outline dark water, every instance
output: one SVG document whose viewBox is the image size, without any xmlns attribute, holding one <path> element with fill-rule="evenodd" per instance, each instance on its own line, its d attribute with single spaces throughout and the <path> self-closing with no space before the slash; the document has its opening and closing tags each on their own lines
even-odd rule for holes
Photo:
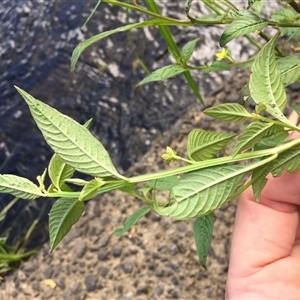
<svg viewBox="0 0 300 300">
<path fill-rule="evenodd" d="M 141 68 L 134 68 L 135 56 L 126 33 L 115 35 L 89 48 L 81 57 L 75 75 L 71 77 L 69 71 L 71 53 L 79 42 L 97 33 L 114 28 L 125 24 L 125 12 L 117 8 L 102 4 L 86 28 L 81 30 L 81 26 L 97 1 L 62 1 L 46 0 L 35 1 L 1 0 L 0 5 L 1 37 L 0 42 L 0 156 L 1 173 L 15 174 L 35 180 L 35 177 L 43 172 L 52 154 L 34 123 L 24 102 L 12 86 L 17 85 L 42 101 L 51 105 L 82 123 L 93 117 L 92 132 L 98 137 L 110 153 L 114 163 L 120 171 L 124 172 L 147 151 L 152 141 L 170 126 L 183 113 L 192 105 L 196 105 L 197 101 L 186 85 L 183 77 L 177 77 L 176 80 L 135 88 L 136 84 L 146 75 Z M 161 66 L 170 63 L 166 51 L 166 47 L 157 29 L 150 29 L 153 40 L 147 40 L 142 30 L 133 33 L 133 38 L 140 56 L 150 68 L 155 64 Z M 20 200 L 9 212 L 8 216 L 0 229 L 2 236 L 12 224 L 19 230 L 26 229 L 26 224 L 40 214 L 44 204 L 49 199 L 43 199 L 36 201 L 28 202 Z M 11 196 L 0 194 L 0 210 L 10 201 Z M 45 217 L 49 211 L 49 204 L 43 212 L 42 220 L 46 221 Z M 179 29 L 173 29 L 180 43 L 181 38 Z M 132 20 L 139 20 L 135 14 L 131 13 Z M 36 242 L 44 238 L 36 235 Z M 184 35 L 181 42 L 186 42 Z"/>
</svg>

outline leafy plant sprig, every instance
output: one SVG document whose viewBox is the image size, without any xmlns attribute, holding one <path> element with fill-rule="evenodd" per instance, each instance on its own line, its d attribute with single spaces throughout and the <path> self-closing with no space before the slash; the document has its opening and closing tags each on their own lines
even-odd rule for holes
<svg viewBox="0 0 300 300">
<path fill-rule="evenodd" d="M 299 66 L 300 60 L 298 55 L 283 57 L 282 51 L 276 47 L 277 40 L 283 32 L 296 36 L 295 32 L 280 31 L 280 28 L 296 28 L 300 27 L 295 16 L 295 3 L 291 5 L 294 18 L 282 18 L 286 13 L 280 9 L 272 20 L 267 20 L 251 9 L 256 1 L 248 1 L 248 10 L 240 11 L 229 1 L 216 1 L 213 16 L 204 16 L 200 19 L 192 18 L 189 13 L 192 1 L 188 1 L 185 10 L 189 20 L 178 20 L 160 15 L 156 7 L 148 4 L 148 10 L 135 3 L 131 4 L 114 0 L 104 0 L 104 2 L 134 10 L 155 18 L 145 21 L 127 25 L 97 35 L 78 45 L 73 53 L 71 67 L 73 72 L 81 53 L 89 46 L 105 37 L 115 33 L 148 26 L 161 26 L 165 33 L 164 37 L 171 45 L 170 52 L 177 64 L 164 67 L 150 74 L 140 84 L 167 78 L 196 69 L 206 72 L 225 70 L 238 65 L 251 66 L 252 70 L 249 83 L 243 91 L 242 100 L 250 100 L 256 103 L 256 112 L 251 112 L 244 106 L 238 103 L 223 104 L 208 108 L 204 111 L 207 115 L 223 121 L 237 123 L 248 121 L 249 123 L 239 135 L 209 132 L 201 129 L 195 129 L 189 134 L 187 144 L 187 157 L 180 157 L 168 146 L 162 157 L 167 161 L 180 160 L 186 165 L 154 173 L 130 177 L 122 176 L 114 166 L 106 149 L 89 131 L 90 121 L 82 125 L 35 98 L 20 88 L 15 87 L 26 102 L 35 121 L 46 141 L 55 153 L 44 173 L 37 178 L 38 184 L 32 182 L 25 178 L 8 174 L 0 175 L 0 192 L 31 200 L 41 197 L 58 198 L 51 210 L 49 217 L 50 247 L 52 251 L 81 216 L 84 210 L 84 202 L 93 199 L 98 195 L 113 190 L 120 190 L 144 202 L 145 206 L 128 218 L 122 227 L 116 230 L 114 234 L 122 234 L 135 224 L 139 219 L 152 210 L 161 215 L 183 220 L 195 217 L 194 232 L 200 262 L 205 268 L 214 221 L 214 211 L 235 198 L 251 185 L 257 201 L 267 181 L 267 175 L 279 176 L 284 169 L 292 173 L 300 168 L 300 139 L 286 140 L 289 132 L 300 129 L 288 120 L 283 113 L 287 104 L 285 86 L 296 82 L 300 76 Z M 233 39 L 240 36 L 245 36 L 257 30 L 260 36 L 268 40 L 255 57 L 245 62 L 237 63 L 231 60 L 230 54 L 225 50 L 219 55 L 220 59 L 210 65 L 198 66 L 190 66 L 189 61 L 197 45 L 197 39 L 189 42 L 179 51 L 172 43 L 165 26 L 194 26 L 194 24 L 228 24 L 220 38 L 220 45 L 224 46 Z M 274 26 L 279 31 L 271 39 L 261 31 L 267 26 Z M 220 157 L 219 153 L 230 143 L 234 146 L 230 155 Z M 90 175 L 90 181 L 73 177 L 75 171 Z M 168 199 L 160 199 L 159 195 L 162 190 L 169 191 Z M 47 174 L 51 181 L 50 186 L 45 187 L 44 182 Z M 72 184 L 81 187 L 81 191 L 73 191 Z M 245 177 L 250 175 L 251 179 L 245 183 Z M 210 1 L 202 1 L 210 7 Z"/>
</svg>

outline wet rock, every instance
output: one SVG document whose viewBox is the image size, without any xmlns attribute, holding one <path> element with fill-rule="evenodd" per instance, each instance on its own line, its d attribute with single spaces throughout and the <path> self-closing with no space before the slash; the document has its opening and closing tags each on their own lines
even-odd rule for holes
<svg viewBox="0 0 300 300">
<path fill-rule="evenodd" d="M 121 266 L 123 270 L 124 273 L 127 274 L 131 273 L 133 269 L 133 266 L 131 262 L 129 261 L 127 261 L 123 263 L 122 262 Z"/>
<path fill-rule="evenodd" d="M 186 224 L 183 222 L 178 222 L 176 225 L 176 227 L 177 231 L 181 232 L 185 232 L 186 230 Z"/>
<path fill-rule="evenodd" d="M 105 251 L 99 251 L 98 254 L 98 259 L 101 261 L 107 260 L 109 255 L 109 252 Z"/>
<path fill-rule="evenodd" d="M 37 268 L 37 264 L 34 262 L 28 262 L 24 264 L 23 270 L 27 273 L 35 271 Z"/>
<path fill-rule="evenodd" d="M 168 250 L 169 254 L 173 256 L 177 254 L 178 250 L 177 251 L 177 246 L 174 244 L 168 246 Z"/>
<path fill-rule="evenodd" d="M 93 274 L 88 274 L 90 275 L 85 276 L 84 282 L 86 287 L 86 289 L 89 293 L 90 292 L 95 290 L 98 279 L 98 277 Z"/>
<path fill-rule="evenodd" d="M 76 294 L 80 292 L 81 290 L 81 283 L 79 282 L 75 282 L 71 284 L 70 289 L 70 290 L 72 294 Z"/>
<path fill-rule="evenodd" d="M 148 286 L 144 285 L 139 287 L 138 286 L 136 293 L 138 295 L 144 294 L 148 294 Z"/>
<path fill-rule="evenodd" d="M 107 246 L 108 243 L 110 238 L 110 235 L 105 235 L 102 237 L 101 238 L 98 243 L 98 247 L 101 248 Z"/>
<path fill-rule="evenodd" d="M 50 266 L 49 266 L 45 268 L 43 272 L 44 278 L 47 279 L 51 278 L 51 276 L 53 272 L 53 268 Z"/>
<path fill-rule="evenodd" d="M 164 271 L 161 267 L 157 267 L 155 271 L 155 276 L 161 278 L 159 277 L 163 277 L 165 272 Z"/>
<path fill-rule="evenodd" d="M 32 287 L 35 291 L 39 292 L 40 290 L 40 282 L 33 282 Z"/>
<path fill-rule="evenodd" d="M 114 257 L 119 257 L 120 256 L 122 252 L 122 248 L 120 247 L 113 247 L 111 251 L 111 252 Z"/>
<path fill-rule="evenodd" d="M 159 283 L 153 288 L 152 292 L 154 297 L 157 298 L 161 296 L 164 292 L 164 284 L 160 282 L 161 283 Z"/>
<path fill-rule="evenodd" d="M 98 272 L 104 279 L 106 277 L 109 272 L 109 268 L 107 267 L 100 267 L 98 271 Z"/>
<path fill-rule="evenodd" d="M 83 242 L 81 242 L 75 245 L 74 248 L 77 258 L 81 258 L 84 254 L 86 250 L 86 244 L 83 240 Z"/>
<path fill-rule="evenodd" d="M 58 286 L 63 290 L 64 290 L 66 286 L 65 283 L 65 277 L 60 277 L 57 283 L 57 287 Z"/>
<path fill-rule="evenodd" d="M 176 276 L 172 276 L 174 277 L 171 277 L 171 281 L 174 286 L 178 286 L 179 282 L 177 277 Z"/>
<path fill-rule="evenodd" d="M 110 219 L 108 216 L 104 216 L 100 218 L 100 222 L 102 226 L 105 226 L 109 224 L 111 220 Z"/>
</svg>

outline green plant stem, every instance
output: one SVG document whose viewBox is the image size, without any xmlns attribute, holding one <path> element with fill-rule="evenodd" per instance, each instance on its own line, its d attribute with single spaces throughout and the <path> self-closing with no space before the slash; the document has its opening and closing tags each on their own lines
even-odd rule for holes
<svg viewBox="0 0 300 300">
<path fill-rule="evenodd" d="M 129 30 L 128 33 L 129 42 L 133 52 L 136 58 L 136 59 L 142 68 L 145 72 L 145 73 L 149 75 L 151 73 L 147 67 L 144 63 L 140 58 L 135 45 L 133 41 L 133 38 L 131 30 Z M 128 25 L 129 23 L 129 10 L 127 7 L 126 12 L 126 21 Z M 131 0 L 127 0 L 129 1 Z"/>
<path fill-rule="evenodd" d="M 221 3 L 229 9 L 234 11 L 235 12 L 239 11 L 238 8 L 229 1 L 225 0 L 219 0 Z"/>
<path fill-rule="evenodd" d="M 293 0 L 288 3 L 296 12 L 300 14 L 300 8 L 298 4 Z"/>
<path fill-rule="evenodd" d="M 217 2 L 213 3 L 212 2 L 211 0 L 207 0 L 205 1 L 206 0 L 202 1 L 204 2 L 206 6 L 207 6 L 213 11 L 219 15 L 223 14 L 219 11 L 218 11 L 217 7 L 221 9 L 223 9 Z"/>
<path fill-rule="evenodd" d="M 252 119 L 256 120 L 260 120 L 265 122 L 274 124 L 279 125 L 279 126 L 288 128 L 295 131 L 300 132 L 300 128 L 296 126 L 292 126 L 288 124 L 275 120 L 270 119 L 257 114 L 252 114 Z"/>
<path fill-rule="evenodd" d="M 162 178 L 176 175 L 206 168 L 225 164 L 239 162 L 239 161 L 248 160 L 271 156 L 272 157 L 266 158 L 267 161 L 271 161 L 277 157 L 277 155 L 287 150 L 296 145 L 300 144 L 300 138 L 299 138 L 286 143 L 270 149 L 261 150 L 239 154 L 234 157 L 230 156 L 217 158 L 194 163 L 189 165 L 173 169 L 156 172 L 156 173 L 140 175 L 129 178 L 125 181 L 111 184 L 103 186 L 98 190 L 98 194 L 100 194 L 113 190 L 121 188 L 125 186 L 129 183 L 139 183 Z M 81 192 L 58 192 L 56 193 L 48 193 L 43 196 L 45 197 L 63 197 L 78 198 Z"/>
<path fill-rule="evenodd" d="M 234 163 L 239 161 L 248 160 L 264 157 L 281 153 L 296 145 L 300 144 L 300 138 L 298 138 L 289 142 L 273 148 L 269 149 L 254 151 L 252 152 L 239 154 L 234 157 L 231 156 L 227 157 L 222 157 L 214 159 L 205 160 L 205 161 L 198 162 L 194 164 L 173 169 L 162 171 L 156 173 L 150 174 L 141 175 L 129 178 L 129 182 L 133 183 L 137 183 L 161 178 L 176 175 L 193 171 L 201 169 L 229 163 Z"/>
<path fill-rule="evenodd" d="M 158 26 L 161 33 L 167 45 L 172 51 L 172 52 L 176 54 L 176 56 L 180 57 L 181 55 L 177 45 L 174 40 L 172 35 L 169 30 L 167 26 Z M 198 89 L 198 87 L 196 83 L 189 72 L 188 71 L 183 73 L 189 85 L 193 91 L 196 96 L 203 105 L 204 103 L 203 99 Z M 149 0 L 145 1 L 147 6 L 149 10 L 159 15 L 160 15 L 160 11 L 154 0 Z"/>
<path fill-rule="evenodd" d="M 102 2 L 125 8 L 137 11 L 149 16 L 156 17 L 154 18 L 172 21 L 179 22 L 178 25 L 193 25 L 191 21 L 189 20 L 179 20 L 167 17 L 160 14 L 146 9 L 140 6 L 135 6 L 126 2 L 122 2 L 115 0 L 102 0 Z"/>
<path fill-rule="evenodd" d="M 174 158 L 175 160 L 179 160 L 189 164 L 193 164 L 197 162 L 195 161 L 191 161 L 193 160 L 186 159 L 182 157 L 175 155 Z"/>
<path fill-rule="evenodd" d="M 235 199 L 236 198 L 249 187 L 255 182 L 260 179 L 258 178 L 252 179 L 248 181 L 235 193 L 226 201 L 229 202 Z M 275 154 L 273 155 L 267 159 L 264 160 L 264 164 L 265 164 L 277 158 L 277 156 L 279 155 Z"/>
<path fill-rule="evenodd" d="M 144 8 L 140 6 L 135 6 L 125 2 L 121 2 L 116 0 L 102 0 L 102 2 L 133 10 L 138 11 L 146 15 L 151 16 L 158 19 L 171 21 L 175 23 L 171 26 L 194 26 L 194 24 L 200 24 L 209 26 L 214 25 L 219 25 L 230 24 L 233 20 L 225 17 L 221 20 L 207 19 L 193 19 L 193 23 L 189 19 L 185 20 L 181 20 L 168 17 Z M 268 21 L 268 26 L 279 27 L 296 27 L 296 28 L 300 27 L 300 24 L 283 22 Z M 148 6 L 149 2 L 151 6 L 154 3 L 156 6 L 155 1 L 151 0 L 147 0 L 146 3 Z M 222 13 L 218 12 L 219 15 L 222 15 Z"/>
</svg>

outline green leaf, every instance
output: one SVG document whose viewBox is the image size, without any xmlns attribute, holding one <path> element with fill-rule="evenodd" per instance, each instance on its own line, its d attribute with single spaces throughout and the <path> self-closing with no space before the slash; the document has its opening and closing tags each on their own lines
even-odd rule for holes
<svg viewBox="0 0 300 300">
<path fill-rule="evenodd" d="M 236 145 L 234 147 L 232 156 L 234 157 L 235 156 L 242 151 L 246 149 L 249 149 L 253 147 L 261 140 L 265 133 L 272 125 L 272 123 L 252 122 L 244 131 L 240 136 L 237 141 Z"/>
<path fill-rule="evenodd" d="M 159 23 L 158 26 L 159 30 L 165 41 L 169 49 L 179 57 L 180 56 L 180 52 L 176 43 L 168 27 L 163 25 L 169 25 L 167 24 Z M 199 91 L 197 83 L 195 81 L 191 75 L 192 74 L 188 71 L 187 71 L 183 73 L 183 74 L 195 95 L 202 104 L 204 104 L 202 97 Z M 148 8 L 148 10 L 153 12 L 159 15 L 161 15 L 160 10 L 158 6 L 155 1 L 146 1 L 145 4 Z M 172 25 L 174 25 L 178 26 L 178 22 Z"/>
<path fill-rule="evenodd" d="M 187 147 L 188 156 L 195 161 L 199 161 L 209 159 L 215 157 L 215 155 L 227 145 L 229 141 L 231 141 L 236 134 L 228 134 L 208 132 L 204 130 L 198 129 L 193 129 L 188 136 Z"/>
<path fill-rule="evenodd" d="M 255 150 L 261 150 L 276 147 L 276 146 L 284 141 L 288 135 L 288 132 L 282 127 L 277 125 L 273 125 L 266 131 L 264 137 L 259 141 L 255 147 Z"/>
<path fill-rule="evenodd" d="M 276 35 L 263 47 L 256 58 L 252 67 L 252 74 L 250 75 L 250 79 L 249 86 L 251 95 L 254 100 L 257 104 L 261 103 L 266 106 L 266 111 L 272 115 L 279 120 L 288 125 L 295 128 L 295 126 L 284 116 L 282 112 L 286 106 L 287 100 L 286 92 L 282 83 L 280 74 L 276 66 L 274 49 L 276 42 L 278 36 Z"/>
<path fill-rule="evenodd" d="M 300 78 L 300 62 L 299 53 L 294 55 L 281 58 L 276 61 L 277 67 L 280 73 L 282 82 L 284 86 L 288 86 L 296 81 Z"/>
<path fill-rule="evenodd" d="M 229 122 L 241 122 L 246 120 L 252 117 L 252 116 L 244 107 L 239 104 L 223 104 L 210 108 L 205 109 L 204 112 L 206 114 L 217 119 L 218 119 Z"/>
<path fill-rule="evenodd" d="M 29 106 L 31 113 L 36 123 L 42 132 L 46 141 L 54 151 L 63 161 L 77 170 L 77 171 L 97 177 L 104 177 L 113 176 L 124 179 L 116 170 L 112 163 L 108 153 L 100 142 L 90 133 L 88 129 L 78 123 L 74 120 L 64 115 L 48 105 L 41 102 L 19 88 L 17 89 Z"/>
<path fill-rule="evenodd" d="M 288 86 L 296 81 L 300 78 L 300 69 L 299 67 L 300 63 L 299 54 L 294 55 L 281 58 L 280 58 L 276 61 L 277 67 L 280 73 L 281 79 L 284 86 Z M 242 105 L 246 100 L 246 105 L 251 103 L 254 102 L 250 94 L 249 84 L 247 84 L 242 90 L 239 95 L 238 102 L 238 103 Z"/>
<path fill-rule="evenodd" d="M 95 12 L 99 6 L 102 0 L 98 0 L 97 4 L 96 5 L 92 11 L 83 25 L 82 28 L 86 26 L 89 21 L 92 17 Z"/>
<path fill-rule="evenodd" d="M 152 19 L 153 20 L 149 20 L 138 23 L 130 24 L 111 30 L 101 33 L 90 38 L 85 41 L 80 43 L 74 50 L 72 54 L 71 63 L 71 72 L 74 72 L 75 67 L 80 56 L 83 51 L 90 46 L 104 38 L 116 33 L 128 31 L 136 28 L 140 28 L 159 25 L 163 26 L 172 25 L 178 25 L 178 23 L 170 20 Z"/>
<path fill-rule="evenodd" d="M 258 30 L 262 30 L 264 27 L 268 25 L 268 21 L 257 16 L 253 14 L 254 15 L 250 18 L 237 19 L 235 20 L 230 24 L 228 26 L 223 33 L 220 38 L 220 46 L 223 47 L 229 42 L 235 38 L 246 35 L 247 34 Z"/>
<path fill-rule="evenodd" d="M 281 29 L 281 33 L 282 35 L 286 35 L 287 37 L 286 42 L 289 42 L 292 38 L 299 37 L 300 35 L 300 28 L 298 27 L 291 27 L 287 28 L 283 28 Z M 294 24 L 298 24 L 298 25 L 300 24 L 300 20 L 298 20 L 294 22 Z"/>
<path fill-rule="evenodd" d="M 300 167 L 300 145 L 297 145 L 285 151 L 278 156 L 275 161 L 272 162 L 272 167 L 271 171 L 274 177 L 279 177 L 281 174 L 283 170 L 285 170 L 290 173 L 297 171 Z"/>
<path fill-rule="evenodd" d="M 180 177 L 174 176 L 170 176 L 166 177 L 160 178 L 156 180 L 152 180 L 147 183 L 147 187 L 150 187 L 151 189 L 162 190 L 169 190 L 178 182 L 179 178 Z"/>
<path fill-rule="evenodd" d="M 39 188 L 39 187 L 29 180 L 25 178 L 14 175 L 10 175 L 4 174 L 6 175 L 0 175 L 0 193 L 5 193 L 13 195 L 20 198 L 27 199 L 29 200 L 38 198 L 42 196 L 43 196 L 43 194 Z"/>
<path fill-rule="evenodd" d="M 137 221 L 147 214 L 152 208 L 151 206 L 147 206 L 134 212 L 129 218 L 127 218 L 123 225 L 123 227 L 116 229 L 112 234 L 117 236 L 121 235 L 130 229 L 133 225 L 137 223 Z"/>
<path fill-rule="evenodd" d="M 266 3 L 266 0 L 255 0 L 255 1 L 251 6 L 256 12 L 260 14 L 262 11 L 262 10 Z"/>
<path fill-rule="evenodd" d="M 229 12 L 228 14 L 228 18 L 235 20 L 240 20 L 249 19 L 256 20 L 261 18 L 250 10 L 239 10 L 241 11 L 237 11 Z"/>
<path fill-rule="evenodd" d="M 264 173 L 266 169 L 265 166 L 262 166 L 261 169 L 254 170 L 252 174 L 252 179 L 256 179 L 252 184 L 252 188 L 254 196 L 257 202 L 259 202 L 260 201 L 261 193 L 263 189 L 267 183 L 268 179 L 264 176 L 268 175 Z"/>
<path fill-rule="evenodd" d="M 157 203 L 154 203 L 154 207 L 157 212 L 158 213 L 164 216 L 169 216 L 175 219 L 182 220 L 208 214 L 217 209 L 230 199 L 230 198 L 239 186 L 244 175 L 251 170 L 261 165 L 262 161 L 242 166 L 240 165 L 216 166 L 203 169 L 185 174 L 172 189 L 169 196 L 170 206 L 166 207 L 159 207 Z"/>
<path fill-rule="evenodd" d="M 127 183 L 127 184 L 123 186 L 120 188 L 118 189 L 121 191 L 130 195 L 135 196 L 136 196 L 135 185 L 131 183 Z"/>
<path fill-rule="evenodd" d="M 194 237 L 196 245 L 197 251 L 197 252 L 201 266 L 203 266 L 206 270 L 206 262 L 211 242 L 211 239 L 213 231 L 213 227 L 215 218 L 209 215 L 205 215 L 205 216 L 198 217 L 195 222 L 193 228 Z"/>
<path fill-rule="evenodd" d="M 98 179 L 93 179 L 91 180 L 85 184 L 81 192 L 80 193 L 78 201 L 84 201 L 89 200 L 95 197 L 100 187 L 104 185 L 104 182 Z"/>
<path fill-rule="evenodd" d="M 283 9 L 278 10 L 271 15 L 272 19 L 277 22 L 294 22 L 296 19 L 298 14 L 294 11 L 290 9 L 286 8 L 281 8 Z"/>
<path fill-rule="evenodd" d="M 91 118 L 87 121 L 86 122 L 83 126 L 87 128 L 88 129 L 90 129 L 91 125 L 92 125 L 93 119 Z"/>
<path fill-rule="evenodd" d="M 177 75 L 187 71 L 187 69 L 179 65 L 168 65 L 156 70 L 143 79 L 138 85 L 138 86 L 142 85 L 146 83 L 157 81 L 162 81 L 166 79 Z"/>
<path fill-rule="evenodd" d="M 291 173 L 297 171 L 300 167 L 300 145 L 297 145 L 279 154 L 276 160 L 272 161 L 265 165 L 253 171 L 252 176 L 253 181 L 252 187 L 256 200 L 259 201 L 262 190 L 267 182 L 266 176 L 270 173 L 275 177 L 279 177 L 284 169 L 285 170 Z"/>
<path fill-rule="evenodd" d="M 183 63 L 184 63 L 188 62 L 192 55 L 195 49 L 196 45 L 199 40 L 199 38 L 196 39 L 191 41 L 190 41 L 185 45 L 183 47 L 181 51 L 181 56 Z"/>
<path fill-rule="evenodd" d="M 49 224 L 50 246 L 50 252 L 58 245 L 65 235 L 69 232 L 71 228 L 80 218 L 84 210 L 84 203 L 77 200 L 73 198 L 61 198 L 56 201 L 51 210 L 49 216 Z"/>
<path fill-rule="evenodd" d="M 54 154 L 51 159 L 49 163 L 48 171 L 50 179 L 57 190 L 61 190 L 61 186 L 64 182 L 67 179 L 72 177 L 74 173 L 75 169 L 69 165 L 64 162 L 58 155 Z"/>
<path fill-rule="evenodd" d="M 221 61 L 215 61 L 210 65 L 206 68 L 205 68 L 201 70 L 205 73 L 214 72 L 230 70 L 231 68 L 227 62 L 223 60 Z"/>
</svg>

